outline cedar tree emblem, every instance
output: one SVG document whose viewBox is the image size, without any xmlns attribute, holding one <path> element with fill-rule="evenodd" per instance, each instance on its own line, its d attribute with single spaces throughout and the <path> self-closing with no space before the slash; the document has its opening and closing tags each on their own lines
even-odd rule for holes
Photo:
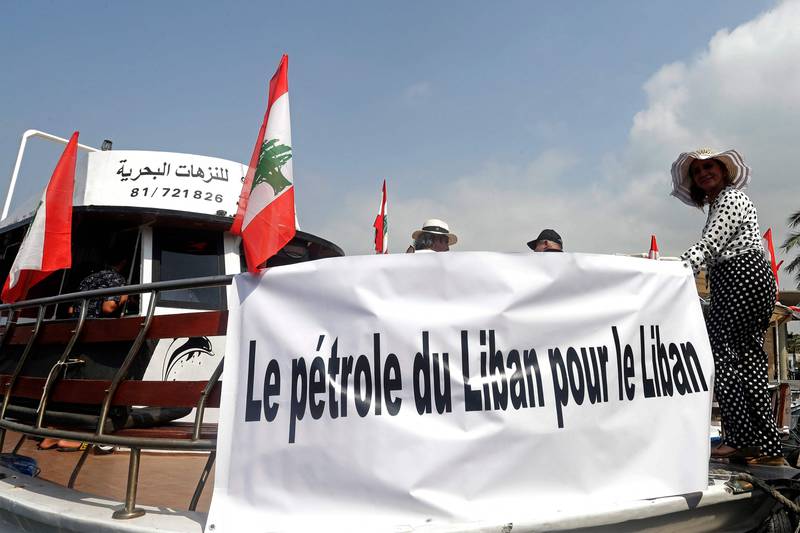
<svg viewBox="0 0 800 533">
<path fill-rule="evenodd" d="M 282 174 L 281 169 L 291 158 L 291 147 L 278 143 L 277 139 L 271 139 L 263 143 L 259 157 L 258 165 L 254 176 L 252 188 L 263 182 L 268 183 L 272 188 L 276 197 L 283 190 L 293 184 Z"/>
</svg>

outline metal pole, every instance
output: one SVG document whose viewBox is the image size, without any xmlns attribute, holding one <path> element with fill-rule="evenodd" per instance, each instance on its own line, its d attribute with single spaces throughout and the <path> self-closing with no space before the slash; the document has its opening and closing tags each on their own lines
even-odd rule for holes
<svg viewBox="0 0 800 533">
<path fill-rule="evenodd" d="M 82 468 L 89 454 L 93 449 L 95 445 L 93 444 L 89 444 L 84 451 L 83 451 L 79 460 L 75 466 L 71 474 L 70 478 L 68 482 L 67 487 L 73 489 L 78 475 Z"/>
<path fill-rule="evenodd" d="M 215 461 L 216 455 L 216 451 L 211 451 L 206 464 L 202 472 L 194 493 L 189 506 L 189 511 L 196 511 L 196 508 Z"/>
<path fill-rule="evenodd" d="M 124 360 L 117 371 L 106 393 L 102 404 L 96 431 L 96 435 L 102 435 L 104 431 L 107 417 L 110 409 L 113 398 L 120 384 L 127 376 L 128 371 L 133 361 L 138 355 L 140 349 L 145 339 L 145 336 L 151 326 L 154 314 L 157 291 L 153 291 L 146 317 L 141 325 L 137 336 Z"/>
<path fill-rule="evenodd" d="M 27 435 L 23 434 L 22 434 L 20 438 L 14 447 L 11 453 L 13 454 L 17 454 L 17 453 L 27 438 Z"/>
<path fill-rule="evenodd" d="M 62 276 L 58 292 L 59 296 L 62 293 L 64 286 L 67 273 L 67 269 L 62 270 Z M 57 315 L 58 305 L 60 304 L 56 303 L 54 307 L 52 318 L 52 319 L 56 319 Z"/>
<path fill-rule="evenodd" d="M 206 401 L 211 392 L 218 382 L 223 370 L 224 364 L 224 356 L 220 361 L 212 375 L 209 379 L 201 394 L 196 407 L 196 412 L 194 424 L 192 440 L 198 440 L 200 439 Z"/>
<path fill-rule="evenodd" d="M 9 188 L 0 220 L 4 220 L 7 217 L 11 201 L 15 188 L 16 183 L 27 141 L 29 137 L 39 137 L 66 145 L 69 140 L 36 130 L 30 129 L 23 133 L 17 157 L 9 186 Z M 89 152 L 94 152 L 99 150 L 86 145 L 78 144 L 78 148 L 82 149 Z"/>
<path fill-rule="evenodd" d="M 10 206 L 11 199 L 13 195 L 17 178 L 26 144 L 29 136 L 33 130 L 27 130 L 23 134 L 14 168 L 12 174 L 8 192 L 0 220 L 4 220 L 7 216 Z"/>
<path fill-rule="evenodd" d="M 125 507 L 116 511 L 112 514 L 112 518 L 117 519 L 130 519 L 140 517 L 146 513 L 143 509 L 135 507 L 136 499 L 136 495 L 138 484 L 138 479 L 140 452 L 139 448 L 132 447 L 130 450 L 130 458 L 126 492 Z"/>
<path fill-rule="evenodd" d="M 63 369 L 74 346 L 77 340 L 80 335 L 86 320 L 87 311 L 89 300 L 84 298 L 81 302 L 81 309 L 78 320 L 78 323 L 63 353 L 60 358 L 51 368 L 44 385 L 42 394 L 39 405 L 37 409 L 36 427 L 41 428 L 44 421 L 45 414 L 50 393 L 58 377 L 59 372 Z"/>
<path fill-rule="evenodd" d="M 6 388 L 2 404 L 0 408 L 0 420 L 4 420 L 13 389 L 26 361 L 31 349 L 35 342 L 40 330 L 44 318 L 45 306 L 41 305 L 38 308 L 37 319 L 28 342 L 18 361 L 13 373 L 6 384 Z"/>
</svg>

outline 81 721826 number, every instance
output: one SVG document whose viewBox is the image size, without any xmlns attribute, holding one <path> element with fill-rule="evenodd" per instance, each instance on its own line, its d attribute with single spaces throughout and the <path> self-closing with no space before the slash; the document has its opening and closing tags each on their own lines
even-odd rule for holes
<svg viewBox="0 0 800 533">
<path fill-rule="evenodd" d="M 144 187 L 140 188 L 136 187 L 131 189 L 130 196 L 135 198 L 140 196 L 153 198 L 157 197 L 166 198 L 190 198 L 198 200 L 210 201 L 214 201 L 221 204 L 223 200 L 223 194 L 214 194 L 210 192 L 204 191 L 165 187 Z"/>
</svg>

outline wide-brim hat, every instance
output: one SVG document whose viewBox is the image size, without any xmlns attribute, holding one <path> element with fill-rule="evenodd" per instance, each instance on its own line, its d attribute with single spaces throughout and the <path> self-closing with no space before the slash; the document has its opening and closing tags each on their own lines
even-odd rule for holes
<svg viewBox="0 0 800 533">
<path fill-rule="evenodd" d="M 448 236 L 448 245 L 454 245 L 458 240 L 457 236 L 449 231 L 449 227 L 447 223 L 439 219 L 430 219 L 425 222 L 420 230 L 417 230 L 412 233 L 412 239 L 416 240 L 424 233 L 443 235 Z"/>
<path fill-rule="evenodd" d="M 746 188 L 750 184 L 751 170 L 744 162 L 740 153 L 735 150 L 729 150 L 722 152 L 716 152 L 708 148 L 703 148 L 691 152 L 681 153 L 671 167 L 673 189 L 671 194 L 688 205 L 698 207 L 691 197 L 691 190 L 692 180 L 689 176 L 689 167 L 695 159 L 716 159 L 722 162 L 727 169 L 732 186 L 738 189 Z"/>
</svg>

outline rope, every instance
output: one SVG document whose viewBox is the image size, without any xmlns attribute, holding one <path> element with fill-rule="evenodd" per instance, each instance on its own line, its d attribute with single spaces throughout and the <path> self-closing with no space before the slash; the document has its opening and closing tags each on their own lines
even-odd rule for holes
<svg viewBox="0 0 800 533">
<path fill-rule="evenodd" d="M 732 479 L 741 481 L 745 481 L 757 486 L 766 492 L 776 500 L 798 516 L 800 516 L 800 506 L 791 500 L 788 499 L 775 489 L 762 480 L 746 473 L 739 473 L 732 476 Z"/>
</svg>

